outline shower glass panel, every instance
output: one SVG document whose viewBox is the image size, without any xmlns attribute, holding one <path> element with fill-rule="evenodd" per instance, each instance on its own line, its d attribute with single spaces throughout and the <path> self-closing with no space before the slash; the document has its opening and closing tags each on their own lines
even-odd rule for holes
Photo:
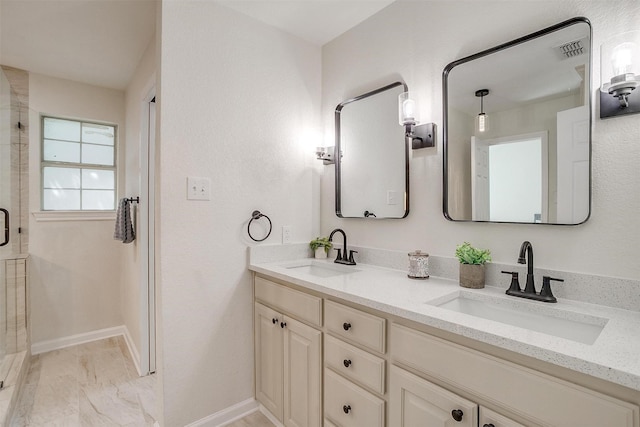
<svg viewBox="0 0 640 427">
<path fill-rule="evenodd" d="M 19 126 L 20 118 L 20 107 L 18 97 L 12 89 L 8 79 L 0 67 L 0 360 L 5 355 L 7 346 L 6 338 L 7 322 L 6 302 L 7 266 L 6 260 L 15 259 L 20 253 L 20 239 L 18 235 L 20 200 L 20 130 Z"/>
</svg>

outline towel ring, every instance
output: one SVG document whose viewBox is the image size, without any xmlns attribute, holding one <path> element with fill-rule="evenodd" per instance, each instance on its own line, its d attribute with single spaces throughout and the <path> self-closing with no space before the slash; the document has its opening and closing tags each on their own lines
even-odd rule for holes
<svg viewBox="0 0 640 427">
<path fill-rule="evenodd" d="M 249 236 L 253 241 L 260 242 L 265 240 L 270 236 L 272 229 L 272 223 L 269 217 L 263 214 L 260 211 L 256 210 L 252 212 L 252 216 L 249 222 L 247 227 L 247 231 Z M 267 219 L 269 223 L 269 230 L 265 237 L 261 239 L 257 239 L 252 236 L 250 229 L 251 224 L 253 220 L 257 220 L 262 217 L 263 217 Z"/>
</svg>

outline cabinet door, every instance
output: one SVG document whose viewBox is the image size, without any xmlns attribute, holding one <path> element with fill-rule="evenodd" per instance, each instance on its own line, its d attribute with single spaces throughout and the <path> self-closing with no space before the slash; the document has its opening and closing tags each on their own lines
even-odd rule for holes
<svg viewBox="0 0 640 427">
<path fill-rule="evenodd" d="M 282 422 L 283 410 L 283 333 L 280 324 L 283 320 L 283 316 L 277 312 L 256 302 L 255 305 L 255 353 L 256 375 L 256 398 L 277 418 Z"/>
<path fill-rule="evenodd" d="M 484 407 L 480 407 L 479 412 L 479 427 L 525 427 L 524 425 L 507 418 L 504 416 Z"/>
<path fill-rule="evenodd" d="M 322 423 L 321 398 L 321 332 L 286 316 L 284 316 L 284 415 L 283 424 L 288 427 L 320 427 Z"/>
<path fill-rule="evenodd" d="M 392 365 L 390 383 L 390 415 L 389 422 L 391 426 L 398 427 L 474 427 L 478 425 L 478 409 L 477 405 L 436 385 Z"/>
</svg>

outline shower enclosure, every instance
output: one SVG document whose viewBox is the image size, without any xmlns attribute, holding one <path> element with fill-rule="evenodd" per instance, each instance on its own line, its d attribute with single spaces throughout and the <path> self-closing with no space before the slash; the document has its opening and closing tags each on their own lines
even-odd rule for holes
<svg viewBox="0 0 640 427">
<path fill-rule="evenodd" d="M 0 393 L 8 395 L 0 399 L 0 425 L 4 425 L 12 412 L 12 407 L 27 366 L 28 343 L 27 330 L 27 271 L 28 253 L 26 233 L 27 205 L 28 106 L 28 74 L 21 70 L 0 66 Z"/>
</svg>

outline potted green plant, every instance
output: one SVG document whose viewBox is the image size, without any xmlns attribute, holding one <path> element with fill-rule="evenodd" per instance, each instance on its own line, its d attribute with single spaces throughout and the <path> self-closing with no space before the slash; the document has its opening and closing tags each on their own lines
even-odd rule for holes
<svg viewBox="0 0 640 427">
<path fill-rule="evenodd" d="M 473 247 L 468 241 L 456 247 L 455 254 L 460 263 L 459 281 L 460 286 L 475 289 L 484 288 L 485 284 L 485 263 L 491 261 L 490 249 L 480 249 Z"/>
<path fill-rule="evenodd" d="M 314 252 L 315 258 L 326 258 L 329 252 L 333 245 L 331 241 L 330 241 L 328 237 L 318 237 L 310 241 L 310 247 Z"/>
</svg>

